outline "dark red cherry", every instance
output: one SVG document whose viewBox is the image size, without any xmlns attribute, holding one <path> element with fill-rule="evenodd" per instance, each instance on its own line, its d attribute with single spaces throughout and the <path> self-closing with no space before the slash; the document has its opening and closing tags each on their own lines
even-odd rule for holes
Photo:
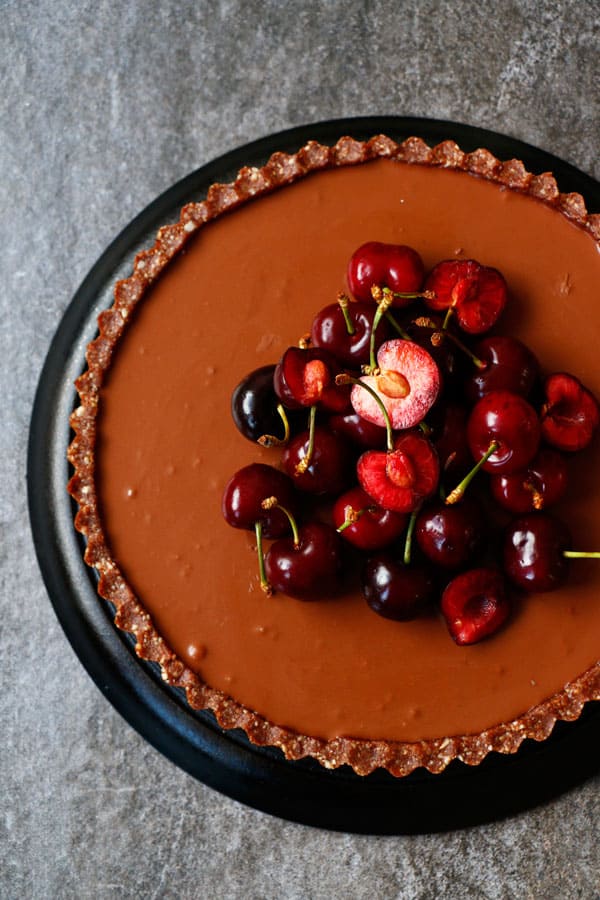
<svg viewBox="0 0 600 900">
<path fill-rule="evenodd" d="M 329 596 L 339 588 L 342 566 L 341 540 L 334 528 L 321 522 L 313 522 L 298 528 L 298 544 L 295 543 L 293 537 L 283 538 L 272 544 L 265 557 L 265 569 L 269 584 L 274 590 L 301 600 L 314 600 Z"/>
<path fill-rule="evenodd" d="M 494 473 L 510 474 L 526 467 L 537 452 L 540 439 L 540 424 L 536 413 L 532 406 L 521 396 L 507 391 L 493 391 L 486 395 L 474 406 L 467 424 L 467 438 L 472 455 L 477 462 L 487 453 L 492 442 L 496 442 L 498 446 L 483 465 L 484 470 Z"/>
<path fill-rule="evenodd" d="M 546 513 L 532 513 L 514 520 L 506 530 L 504 544 L 504 568 L 507 575 L 516 586 L 530 592 L 547 592 L 559 587 L 566 579 L 568 571 L 568 560 L 563 554 L 571 545 L 571 537 L 567 526 L 558 519 Z"/>
<path fill-rule="evenodd" d="M 559 452 L 548 447 L 542 447 L 525 469 L 509 475 L 500 474 L 491 476 L 490 483 L 492 495 L 501 506 L 517 514 L 523 514 L 547 508 L 556 503 L 564 496 L 568 482 L 566 461 Z"/>
<path fill-rule="evenodd" d="M 354 411 L 343 414 L 335 414 L 329 417 L 328 426 L 333 433 L 350 442 L 355 446 L 364 449 L 383 449 L 386 445 L 386 429 L 368 421 Z"/>
<path fill-rule="evenodd" d="M 479 504 L 469 496 L 460 502 L 449 506 L 441 502 L 428 506 L 419 513 L 416 523 L 415 534 L 419 547 L 431 562 L 444 568 L 455 569 L 470 563 L 483 549 L 486 533 L 484 518 Z"/>
<path fill-rule="evenodd" d="M 382 617 L 398 621 L 406 621 L 414 618 L 426 610 L 432 598 L 434 587 L 434 580 L 429 570 L 416 566 L 402 564 L 389 554 L 378 554 L 367 561 L 362 574 L 362 592 L 370 608 Z"/>
<path fill-rule="evenodd" d="M 423 281 L 424 269 L 422 259 L 415 249 L 407 246 L 372 241 L 362 245 L 353 254 L 348 265 L 347 278 L 350 290 L 356 299 L 362 301 L 371 301 L 371 287 L 389 288 L 392 292 L 407 293 L 419 292 Z M 393 306 L 404 306 L 411 299 L 394 298 Z"/>
<path fill-rule="evenodd" d="M 480 334 L 486 332 L 495 324 L 506 304 L 508 293 L 506 283 L 501 273 L 495 269 L 484 266 L 474 260 L 445 260 L 436 265 L 426 279 L 425 289 L 433 293 L 433 297 L 426 299 L 428 306 L 436 311 L 452 309 L 461 329 L 470 334 Z"/>
<path fill-rule="evenodd" d="M 280 401 L 274 390 L 273 381 L 275 365 L 267 365 L 255 370 L 249 374 L 237 385 L 232 394 L 231 409 L 234 422 L 241 434 L 249 440 L 255 442 L 260 438 L 269 435 L 282 440 L 285 433 L 284 421 L 277 411 Z M 291 411 L 285 414 L 292 433 L 299 429 L 299 414 Z"/>
<path fill-rule="evenodd" d="M 568 373 L 557 373 L 550 376 L 545 380 L 544 389 L 546 400 L 542 410 L 542 435 L 548 443 L 560 450 L 574 452 L 582 449 L 589 444 L 600 423 L 600 409 L 594 396 L 578 379 Z"/>
<path fill-rule="evenodd" d="M 539 364 L 536 357 L 528 347 L 514 337 L 494 335 L 484 338 L 473 347 L 473 354 L 485 365 L 481 368 L 476 368 L 465 383 L 465 393 L 469 402 L 474 403 L 490 391 L 499 390 L 507 390 L 525 397 L 529 395 L 539 375 Z"/>
<path fill-rule="evenodd" d="M 232 476 L 225 488 L 222 500 L 222 512 L 227 523 L 233 527 L 250 530 L 254 530 L 256 522 L 261 522 L 263 535 L 268 538 L 276 538 L 289 533 L 289 523 L 285 514 L 279 508 L 264 510 L 261 505 L 262 501 L 271 496 L 276 495 L 282 504 L 293 511 L 298 505 L 292 481 L 286 474 L 266 464 L 254 463 L 241 469 Z"/>
<path fill-rule="evenodd" d="M 467 571 L 455 577 L 445 588 L 441 601 L 441 610 L 451 635 L 458 645 L 467 645 L 475 643 L 495 633 L 506 620 L 510 612 L 510 607 L 503 577 L 497 570 L 486 568 L 480 568 Z"/>
<path fill-rule="evenodd" d="M 394 450 L 385 452 L 377 451 L 368 451 L 361 456 L 357 464 L 357 474 L 360 485 L 373 500 L 381 507 L 403 513 L 409 513 L 418 508 L 422 501 L 433 494 L 439 484 L 439 462 L 435 451 L 430 441 L 417 431 L 409 431 L 399 435 L 395 440 Z"/>
<path fill-rule="evenodd" d="M 339 365 L 333 356 L 326 350 L 317 347 L 305 349 L 289 347 L 275 369 L 273 381 L 275 392 L 285 406 L 292 409 L 317 405 L 324 410 L 339 413 L 349 410 L 349 387 L 336 385 L 335 376 L 339 370 Z"/>
<path fill-rule="evenodd" d="M 465 407 L 456 403 L 449 402 L 441 405 L 439 409 L 432 409 L 432 417 L 434 421 L 433 443 L 438 455 L 442 472 L 451 476 L 463 475 L 471 468 L 472 458 L 467 439 L 467 411 Z"/>
<path fill-rule="evenodd" d="M 387 547 L 397 540 L 403 532 L 407 521 L 406 516 L 376 506 L 371 498 L 358 486 L 341 495 L 335 503 L 333 509 L 333 524 L 344 539 L 361 550 L 372 551 Z M 352 523 L 346 526 L 347 521 Z"/>
<path fill-rule="evenodd" d="M 349 333 L 346 319 L 339 303 L 330 305 L 321 310 L 312 322 L 311 339 L 313 346 L 326 349 L 338 360 L 342 367 L 357 369 L 369 363 L 370 351 L 370 341 L 373 323 L 377 308 L 373 302 L 349 302 L 346 311 L 353 333 Z M 391 336 L 389 322 L 384 318 L 379 323 L 375 338 L 376 349 Z"/>
<path fill-rule="evenodd" d="M 309 464 L 303 472 L 301 463 L 309 453 L 310 436 L 308 431 L 303 431 L 291 440 L 284 450 L 282 460 L 284 470 L 291 478 L 297 489 L 314 494 L 336 496 L 346 489 L 353 479 L 352 466 L 353 458 L 344 440 L 324 427 L 316 426 L 314 433 L 314 444 Z"/>
</svg>

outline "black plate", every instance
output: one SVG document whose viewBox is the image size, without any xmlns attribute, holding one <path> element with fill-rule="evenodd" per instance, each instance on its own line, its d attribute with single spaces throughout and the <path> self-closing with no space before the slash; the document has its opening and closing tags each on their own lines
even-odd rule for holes
<svg viewBox="0 0 600 900">
<path fill-rule="evenodd" d="M 159 225 L 177 220 L 180 207 L 190 200 L 202 199 L 211 183 L 230 181 L 242 165 L 262 165 L 274 150 L 295 151 L 311 138 L 330 144 L 346 133 L 363 139 L 380 132 L 400 140 L 417 133 L 431 144 L 452 137 L 467 151 L 486 146 L 500 158 L 518 157 L 534 172 L 553 171 L 562 190 L 582 192 L 591 211 L 600 211 L 600 184 L 558 158 L 503 135 L 450 122 L 398 117 L 369 117 L 317 123 L 278 133 L 234 150 L 189 175 L 161 195 L 126 227 L 92 268 L 66 312 L 51 345 L 39 383 L 32 416 L 28 456 L 29 509 L 38 560 L 55 611 L 78 656 L 102 692 L 135 729 L 176 764 L 206 784 L 246 804 L 281 817 L 319 827 L 356 832 L 390 834 L 437 832 L 491 821 L 552 799 L 599 770 L 600 703 L 589 704 L 580 720 L 571 724 L 559 723 L 550 739 L 539 745 L 528 740 L 515 756 L 503 757 L 493 753 L 474 769 L 455 760 L 440 776 L 420 770 L 401 780 L 381 770 L 361 778 L 346 767 L 329 772 L 313 761 L 287 762 L 278 750 L 253 747 L 241 732 L 223 732 L 210 713 L 191 711 L 178 690 L 164 686 L 153 665 L 142 662 L 133 653 L 132 640 L 114 627 L 109 606 L 97 597 L 94 574 L 82 563 L 82 542 L 72 526 L 73 505 L 64 488 L 70 474 L 65 455 L 71 437 L 67 421 L 76 399 L 72 382 L 84 368 L 84 348 L 96 333 L 96 315 L 111 304 L 114 281 L 130 273 L 135 252 L 151 244 Z"/>
</svg>

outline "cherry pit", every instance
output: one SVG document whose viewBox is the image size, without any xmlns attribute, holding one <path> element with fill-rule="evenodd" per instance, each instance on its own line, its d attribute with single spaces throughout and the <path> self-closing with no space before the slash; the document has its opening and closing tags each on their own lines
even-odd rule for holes
<svg viewBox="0 0 600 900">
<path fill-rule="evenodd" d="M 515 606 L 530 593 L 550 591 L 565 583 L 571 558 L 600 557 L 600 553 L 573 549 L 569 531 L 554 509 L 569 490 L 571 458 L 590 444 L 600 424 L 600 409 L 595 396 L 573 373 L 544 371 L 534 352 L 516 337 L 492 332 L 509 299 L 509 285 L 497 269 L 474 259 L 442 259 L 428 273 L 418 250 L 406 245 L 368 241 L 350 254 L 344 288 L 308 324 L 307 334 L 286 350 L 280 360 L 249 373 L 232 392 L 232 420 L 244 438 L 273 449 L 274 464 L 253 463 L 235 472 L 225 488 L 221 507 L 227 524 L 255 533 L 258 576 L 263 593 L 322 603 L 358 584 L 369 609 L 396 624 L 421 616 L 440 616 L 457 645 L 472 645 L 505 627 Z"/>
</svg>

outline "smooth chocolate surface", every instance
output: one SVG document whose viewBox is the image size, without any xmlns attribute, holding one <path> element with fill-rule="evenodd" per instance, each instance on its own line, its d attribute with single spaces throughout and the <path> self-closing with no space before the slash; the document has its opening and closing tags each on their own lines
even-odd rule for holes
<svg viewBox="0 0 600 900">
<path fill-rule="evenodd" d="M 455 646 L 437 615 L 411 623 L 392 623 L 373 615 L 356 590 L 327 602 L 303 603 L 279 595 L 267 600 L 259 589 L 252 535 L 229 529 L 219 511 L 223 486 L 235 470 L 256 459 L 278 463 L 279 451 L 256 448 L 238 434 L 229 415 L 230 391 L 249 370 L 276 361 L 286 347 L 309 330 L 313 315 L 343 288 L 346 263 L 353 250 L 367 239 L 408 243 L 420 251 L 427 266 L 451 256 L 473 257 L 502 270 L 512 294 L 501 326 L 531 345 L 546 371 L 569 370 L 600 394 L 595 296 L 600 275 L 599 249 L 590 236 L 545 204 L 464 173 L 381 161 L 315 175 L 209 223 L 175 260 L 146 297 L 120 343 L 101 395 L 98 456 L 99 490 L 106 530 L 116 561 L 174 651 L 208 682 L 272 721 L 307 734 L 408 740 L 473 732 L 514 717 L 555 692 L 595 662 L 600 654 L 600 571 L 591 562 L 574 563 L 569 584 L 556 593 L 521 600 L 509 625 L 491 640 L 467 649 Z M 572 491 L 558 512 L 568 521 L 578 550 L 600 548 L 598 444 L 572 462 Z"/>
</svg>

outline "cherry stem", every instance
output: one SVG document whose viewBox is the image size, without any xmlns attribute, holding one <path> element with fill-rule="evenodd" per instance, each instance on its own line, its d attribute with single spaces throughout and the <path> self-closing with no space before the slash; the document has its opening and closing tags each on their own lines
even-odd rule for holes
<svg viewBox="0 0 600 900">
<path fill-rule="evenodd" d="M 281 510 L 286 516 L 290 524 L 293 535 L 294 548 L 299 546 L 299 533 L 297 524 L 295 519 L 291 512 L 285 507 L 279 503 L 277 497 L 271 496 L 263 500 L 261 504 L 262 508 L 266 510 L 277 509 Z"/>
<path fill-rule="evenodd" d="M 310 407 L 309 420 L 309 437 L 308 446 L 306 454 L 297 464 L 295 468 L 296 474 L 302 474 L 306 472 L 312 460 L 314 449 L 315 426 L 317 407 L 314 405 Z"/>
<path fill-rule="evenodd" d="M 262 541 L 262 524 L 260 520 L 255 521 L 255 530 L 257 550 L 260 584 L 262 592 L 268 597 L 272 596 L 272 588 L 268 581 L 266 576 L 264 556 Z"/>
<path fill-rule="evenodd" d="M 282 404 L 278 404 L 276 409 L 283 423 L 284 429 L 284 435 L 283 439 L 278 438 L 274 435 L 266 434 L 259 437 L 257 442 L 262 446 L 268 448 L 275 446 L 282 446 L 288 443 L 290 435 L 290 431 L 289 422 L 284 408 Z"/>
<path fill-rule="evenodd" d="M 403 339 L 409 341 L 413 340 L 407 332 L 399 325 L 394 316 L 389 309 L 385 314 L 386 318 L 398 335 Z"/>
<path fill-rule="evenodd" d="M 341 292 L 338 296 L 337 302 L 341 309 L 345 322 L 348 335 L 352 337 L 355 333 L 355 328 L 349 313 L 348 308 L 350 302 L 348 296 Z"/>
<path fill-rule="evenodd" d="M 589 552 L 583 551 L 568 551 L 563 551 L 563 556 L 569 558 L 585 558 L 600 559 L 600 552 L 596 551 Z"/>
<path fill-rule="evenodd" d="M 459 337 L 442 327 L 442 330 L 436 330 L 436 323 L 431 319 L 427 317 L 420 317 L 413 323 L 419 327 L 429 327 L 435 331 L 431 336 L 431 342 L 434 347 L 439 346 L 445 338 L 449 338 L 459 349 L 467 355 L 478 369 L 483 369 L 487 368 L 487 363 L 476 356 Z"/>
<path fill-rule="evenodd" d="M 411 561 L 412 547 L 412 541 L 416 523 L 417 515 L 417 511 L 413 511 L 410 516 L 405 539 L 403 561 L 405 565 L 409 565 Z"/>
<path fill-rule="evenodd" d="M 366 513 L 375 509 L 375 507 L 366 507 L 356 511 L 353 507 L 347 507 L 345 513 L 345 521 L 336 529 L 338 533 L 341 533 L 354 524 Z"/>
<path fill-rule="evenodd" d="M 448 327 L 451 318 L 454 310 L 454 306 L 450 306 L 447 311 L 442 325 L 442 331 L 446 331 Z"/>
<path fill-rule="evenodd" d="M 373 321 L 370 338 L 370 356 L 369 365 L 371 370 L 377 369 L 377 363 L 375 357 L 375 343 L 376 331 L 381 319 L 387 312 L 392 303 L 393 298 L 393 294 L 388 288 L 384 288 L 378 301 L 377 309 Z M 375 290 L 372 289 L 373 296 L 375 297 Z"/>
<path fill-rule="evenodd" d="M 462 499 L 467 488 L 475 476 L 490 457 L 499 447 L 498 441 L 492 441 L 489 446 L 486 452 L 472 469 L 450 493 L 446 498 L 445 503 L 450 506 Z"/>
<path fill-rule="evenodd" d="M 393 432 L 391 423 L 388 412 L 383 402 L 378 394 L 367 384 L 363 381 L 345 373 L 336 376 L 335 381 L 338 385 L 352 384 L 357 385 L 367 391 L 373 397 L 380 409 L 384 417 L 387 436 L 387 448 L 388 452 L 392 452 L 394 448 Z"/>
</svg>

